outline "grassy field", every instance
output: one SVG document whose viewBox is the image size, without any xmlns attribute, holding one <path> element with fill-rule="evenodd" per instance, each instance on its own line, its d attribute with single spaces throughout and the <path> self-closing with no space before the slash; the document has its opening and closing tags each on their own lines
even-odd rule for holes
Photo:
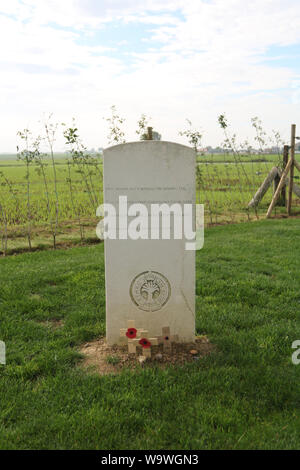
<svg viewBox="0 0 300 470">
<path fill-rule="evenodd" d="M 205 248 L 197 254 L 197 333 L 208 335 L 218 351 L 202 360 L 179 368 L 147 369 L 136 373 L 125 370 L 120 375 L 100 377 L 81 369 L 78 347 L 83 343 L 105 334 L 105 303 L 103 245 L 19 255 L 0 259 L 0 338 L 7 344 L 7 366 L 0 366 L 1 381 L 0 396 L 0 449 L 300 449 L 300 367 L 291 364 L 292 342 L 300 339 L 299 304 L 300 259 L 299 248 L 300 241 L 299 218 L 214 227 L 206 230 Z M 56 320 L 64 321 L 60 328 L 52 328 Z"/>
<path fill-rule="evenodd" d="M 29 221 L 33 248 L 48 247 L 52 242 L 52 230 L 56 217 L 56 202 L 54 178 L 54 172 L 50 158 L 44 160 L 43 173 L 38 165 L 31 164 L 29 168 L 29 180 L 26 180 L 26 168 L 23 162 L 12 160 L 0 160 L 0 208 L 4 208 L 4 213 L 0 210 L 0 236 L 2 240 L 2 252 L 4 243 L 3 239 L 7 232 L 8 242 L 8 248 L 7 253 L 25 249 L 28 245 L 27 237 Z M 65 155 L 56 155 L 55 162 L 56 182 L 58 198 L 58 216 L 57 239 L 58 243 L 65 243 L 71 241 L 79 241 L 84 235 L 84 239 L 95 238 L 96 216 L 96 209 L 103 201 L 102 184 L 102 162 L 99 158 L 93 166 L 68 164 Z M 28 193 L 29 194 L 30 214 L 28 208 Z"/>
<path fill-rule="evenodd" d="M 203 161 L 222 162 L 227 161 L 232 162 L 236 161 L 236 158 L 240 158 L 240 160 L 245 162 L 254 161 L 262 161 L 277 162 L 279 158 L 281 161 L 282 159 L 281 155 L 275 154 L 266 154 L 262 153 L 252 154 L 245 154 L 237 157 L 227 152 L 222 153 L 212 153 L 198 154 L 197 158 L 198 162 Z M 17 161 L 17 155 L 12 153 L 0 153 L 0 166 L 5 165 L 9 163 L 13 163 Z M 60 152 L 62 153 L 55 153 L 55 158 L 64 160 L 67 158 L 66 153 Z"/>
<path fill-rule="evenodd" d="M 77 212 L 78 213 L 87 217 L 95 215 L 95 209 L 102 199 L 102 161 L 97 159 L 98 166 L 90 169 L 92 174 L 87 177 L 87 185 L 82 173 L 83 168 L 77 165 L 72 165 L 68 166 L 66 158 L 55 158 L 55 165 L 57 176 L 57 187 L 59 199 L 59 212 L 61 221 L 76 219 Z M 7 211 L 10 226 L 23 225 L 27 222 L 27 189 L 26 168 L 23 162 L 13 160 L 10 162 L 6 160 L 0 162 L 0 199 Z M 29 187 L 31 209 L 33 222 L 37 224 L 44 224 L 48 222 L 49 218 L 47 210 L 47 204 L 46 191 L 48 190 L 53 213 L 55 196 L 54 189 L 54 173 L 50 159 L 45 159 L 45 177 L 48 189 L 46 189 L 43 175 L 38 165 L 32 164 L 29 169 L 29 177 L 30 189 Z M 92 194 L 92 201 L 90 195 L 90 188 L 94 190 L 95 194 Z M 75 207 L 72 202 L 72 194 L 74 199 Z M 95 204 L 91 203 L 95 198 Z M 70 189 L 70 182 L 72 189 L 72 193 Z"/>
<path fill-rule="evenodd" d="M 53 170 L 50 159 L 46 160 L 45 174 L 47 189 L 40 169 L 35 165 L 31 165 L 29 174 L 30 216 L 28 216 L 28 206 L 26 169 L 23 163 L 2 154 L 0 162 L 0 239 L 8 238 L 7 253 L 23 250 L 28 246 L 27 236 L 29 220 L 31 228 L 33 248 L 48 247 L 52 242 L 51 231 L 56 211 Z M 272 187 L 268 191 L 257 212 L 247 209 L 247 205 L 270 170 L 278 161 L 278 155 L 269 155 L 246 157 L 242 158 L 243 162 L 235 163 L 233 155 L 198 156 L 198 164 L 201 174 L 201 181 L 198 179 L 197 202 L 205 204 L 206 224 L 214 224 L 252 220 L 264 216 L 272 196 Z M 103 201 L 102 161 L 99 157 L 97 166 L 91 168 L 91 174 L 84 178 L 80 167 L 67 164 L 66 156 L 62 154 L 56 156 L 55 164 L 57 176 L 57 182 L 59 221 L 57 232 L 57 241 L 62 244 L 72 241 L 77 242 L 82 239 L 82 231 L 85 239 L 95 238 L 95 229 L 97 222 L 95 215 L 96 209 Z M 275 212 L 281 214 L 286 209 L 278 207 Z M 251 159 L 263 158 L 267 161 L 251 161 Z M 296 171 L 295 178 L 296 183 L 299 176 Z M 295 198 L 295 205 L 299 203 Z M 47 199 L 49 194 L 49 206 Z M 4 219 L 7 223 L 5 228 Z M 294 207 L 297 213 L 298 208 Z"/>
<path fill-rule="evenodd" d="M 207 153 L 202 155 L 198 154 L 197 159 L 198 163 L 202 162 L 221 163 L 230 162 L 234 163 L 235 162 L 243 162 L 247 163 L 256 162 L 271 162 L 275 164 L 280 160 L 282 162 L 282 156 L 277 154 L 261 154 L 263 153 L 255 154 L 248 154 L 237 156 L 235 156 L 226 152 L 227 153 L 212 153 L 214 154 Z"/>
</svg>

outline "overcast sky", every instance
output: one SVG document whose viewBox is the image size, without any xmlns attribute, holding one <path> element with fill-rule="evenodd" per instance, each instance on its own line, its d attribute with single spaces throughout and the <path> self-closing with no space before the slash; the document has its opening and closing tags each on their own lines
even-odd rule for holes
<svg viewBox="0 0 300 470">
<path fill-rule="evenodd" d="M 35 130 L 44 113 L 53 112 L 56 120 L 70 123 L 73 115 L 77 120 L 84 141 L 88 147 L 98 147 L 107 145 L 107 128 L 103 117 L 109 115 L 111 105 L 115 104 L 126 121 L 126 140 L 135 140 L 136 122 L 142 112 L 151 115 L 153 127 L 162 134 L 164 140 L 185 142 L 177 133 L 185 126 L 185 119 L 190 118 L 196 127 L 203 130 L 205 144 L 217 145 L 222 140 L 216 117 L 224 111 L 241 139 L 252 136 L 250 117 L 259 116 L 263 121 L 267 130 L 278 129 L 285 138 L 289 137 L 291 123 L 296 122 L 300 134 L 300 0 L 159 0 L 0 0 L 1 71 L 0 75 L 1 133 L 0 152 L 16 150 L 16 131 L 27 126 Z"/>
</svg>

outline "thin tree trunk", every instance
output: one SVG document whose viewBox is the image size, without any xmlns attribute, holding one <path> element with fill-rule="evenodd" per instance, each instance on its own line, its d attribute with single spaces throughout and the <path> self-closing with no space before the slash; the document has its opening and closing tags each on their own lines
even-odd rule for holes
<svg viewBox="0 0 300 470">
<path fill-rule="evenodd" d="M 27 177 L 26 175 L 27 181 L 27 235 L 29 247 L 30 252 L 32 250 L 31 235 L 31 214 L 30 195 L 30 177 L 29 164 L 28 162 L 26 163 L 27 167 Z"/>
<path fill-rule="evenodd" d="M 56 248 L 56 239 L 58 226 L 59 208 L 59 203 L 57 187 L 57 177 L 56 168 L 52 144 L 50 142 L 50 150 L 52 163 L 54 178 L 54 188 L 56 201 L 55 204 L 55 228 L 53 232 L 53 246 L 55 250 Z"/>
<path fill-rule="evenodd" d="M 77 214 L 76 213 L 76 208 L 74 200 L 73 191 L 72 181 L 71 176 L 70 166 L 70 162 L 68 160 L 67 166 L 68 164 L 68 173 L 69 185 L 71 201 L 74 213 L 75 216 L 76 214 L 78 218 L 78 222 L 80 230 L 80 234 L 81 242 L 83 242 L 84 237 L 83 228 L 81 222 L 81 220 L 79 210 Z"/>
<path fill-rule="evenodd" d="M 50 223 L 51 231 L 53 239 L 53 246 L 55 249 L 55 238 L 56 240 L 55 232 L 55 228 L 54 230 L 53 223 L 51 213 L 51 207 L 49 193 L 48 184 L 46 175 L 43 162 L 40 161 L 40 167 L 42 172 L 45 189 L 45 190 L 47 205 L 48 219 Z"/>
<path fill-rule="evenodd" d="M 6 256 L 7 248 L 7 238 L 8 240 L 7 231 L 7 220 L 6 213 L 2 205 L 0 203 L 0 209 L 2 216 L 3 225 L 3 229 L 1 238 L 1 242 L 2 246 L 3 256 Z"/>
</svg>

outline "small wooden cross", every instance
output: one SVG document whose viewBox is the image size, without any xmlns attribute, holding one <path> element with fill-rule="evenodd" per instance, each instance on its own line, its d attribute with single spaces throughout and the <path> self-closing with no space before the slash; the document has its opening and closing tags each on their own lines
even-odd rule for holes
<svg viewBox="0 0 300 470">
<path fill-rule="evenodd" d="M 170 327 L 163 327 L 162 330 L 162 336 L 159 336 L 158 338 L 158 342 L 159 344 L 163 344 L 163 350 L 166 352 L 171 352 L 172 348 L 172 343 L 174 342 L 178 342 L 178 335 L 171 335 L 170 332 Z"/>
<path fill-rule="evenodd" d="M 141 330 L 141 339 L 144 339 L 151 343 L 150 347 L 143 347 L 142 345 L 143 356 L 147 358 L 151 358 L 151 346 L 158 345 L 158 341 L 157 337 L 153 338 L 149 338 L 149 332 L 146 330 Z"/>
<path fill-rule="evenodd" d="M 128 353 L 131 354 L 135 354 L 136 352 L 136 348 L 139 343 L 139 341 L 142 329 L 137 329 L 135 327 L 135 321 L 133 320 L 128 320 L 127 325 L 128 323 L 128 328 L 126 329 L 120 329 L 120 337 L 123 338 L 127 338 L 128 348 Z M 126 336 L 126 333 L 131 329 L 136 329 L 136 336 L 135 338 L 130 338 Z"/>
</svg>

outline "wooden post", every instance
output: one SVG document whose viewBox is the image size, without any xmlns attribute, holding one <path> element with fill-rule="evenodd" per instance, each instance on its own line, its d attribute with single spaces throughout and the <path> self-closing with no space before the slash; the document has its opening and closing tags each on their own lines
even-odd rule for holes
<svg viewBox="0 0 300 470">
<path fill-rule="evenodd" d="M 294 123 L 291 128 L 291 153 L 290 157 L 291 161 L 290 173 L 289 190 L 287 208 L 287 212 L 289 216 L 291 214 L 292 200 L 293 189 L 294 175 L 294 169 L 295 151 L 296 131 L 296 126 Z"/>
<path fill-rule="evenodd" d="M 280 181 L 280 177 L 278 171 L 274 179 L 274 181 L 273 196 L 275 193 L 277 188 Z M 282 193 L 278 200 L 276 205 L 282 205 Z M 284 186 L 282 189 L 283 192 L 284 188 Z"/>
<path fill-rule="evenodd" d="M 289 152 L 289 146 L 287 145 L 284 146 L 283 155 L 283 171 L 284 171 L 288 162 Z M 286 205 L 286 185 L 284 185 L 281 192 L 281 197 L 280 197 L 278 205 L 285 207 Z M 277 188 L 278 187 L 276 185 L 276 189 L 274 186 L 274 194 Z M 279 176 L 278 181 L 278 186 L 280 179 L 280 175 L 277 176 Z"/>
<path fill-rule="evenodd" d="M 271 186 L 273 180 L 277 177 L 278 177 L 280 182 L 280 177 L 278 174 L 278 169 L 277 167 L 273 167 L 269 174 L 267 176 L 262 184 L 248 205 L 249 208 L 256 207 L 262 199 L 270 186 Z"/>
<path fill-rule="evenodd" d="M 268 210 L 266 217 L 269 218 L 276 203 L 280 194 L 280 192 L 285 183 L 287 176 L 291 166 L 292 162 L 291 158 L 290 158 L 286 167 L 282 174 L 282 176 L 279 183 L 276 191 L 274 195 Z"/>
<path fill-rule="evenodd" d="M 300 164 L 295 160 L 294 159 L 294 164 L 298 171 L 300 172 Z"/>
<path fill-rule="evenodd" d="M 148 137 L 147 140 L 153 140 L 153 129 L 152 127 L 148 127 L 147 129 L 148 133 Z"/>
<path fill-rule="evenodd" d="M 294 183 L 293 186 L 293 192 L 299 199 L 300 197 L 300 187 L 298 186 Z M 289 179 L 287 176 L 285 183 L 287 186 L 289 183 Z M 279 173 L 281 177 L 283 172 L 280 169 L 279 172 Z M 297 163 L 295 159 L 295 168 L 297 168 L 296 162 Z M 300 168 L 299 164 L 298 165 Z"/>
</svg>

